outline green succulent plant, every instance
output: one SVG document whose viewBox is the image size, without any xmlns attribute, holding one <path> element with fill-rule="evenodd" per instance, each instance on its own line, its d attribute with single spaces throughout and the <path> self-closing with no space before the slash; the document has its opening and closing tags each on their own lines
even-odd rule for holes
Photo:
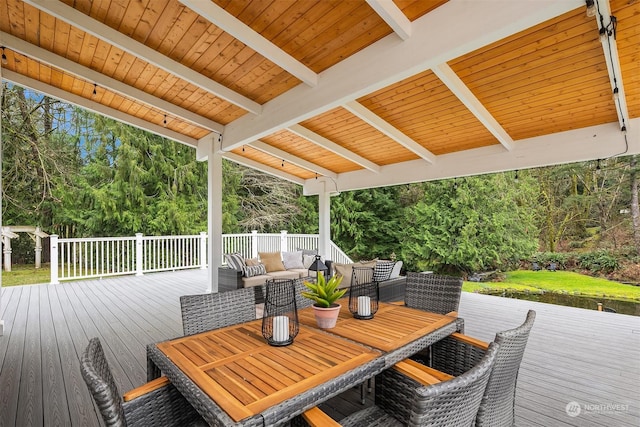
<svg viewBox="0 0 640 427">
<path fill-rule="evenodd" d="M 327 281 L 323 274 L 319 274 L 318 277 L 317 283 L 312 283 L 305 280 L 304 284 L 308 291 L 303 291 L 301 294 L 305 297 L 315 301 L 316 305 L 327 308 L 331 306 L 338 299 L 342 297 L 346 293 L 347 289 L 338 289 L 338 287 L 342 281 L 343 276 L 339 275 L 334 275 Z"/>
</svg>

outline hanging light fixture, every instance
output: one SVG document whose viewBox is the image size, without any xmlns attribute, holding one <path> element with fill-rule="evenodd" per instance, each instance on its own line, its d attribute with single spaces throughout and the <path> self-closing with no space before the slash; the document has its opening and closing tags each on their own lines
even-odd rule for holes
<svg viewBox="0 0 640 427">
<path fill-rule="evenodd" d="M 5 52 L 5 48 L 3 45 L 2 50 L 1 61 L 3 65 L 7 65 L 8 64 L 8 60 L 6 55 Z"/>
<path fill-rule="evenodd" d="M 97 96 L 97 85 L 98 84 L 94 83 L 94 86 L 92 94 L 95 96 L 96 94 Z"/>
<path fill-rule="evenodd" d="M 165 114 L 164 117 L 163 124 L 166 128 L 167 122 L 167 115 Z"/>
<path fill-rule="evenodd" d="M 593 0 L 586 0 L 586 15 L 587 17 L 591 17 L 595 16 L 597 11 L 596 8 L 595 1 Z"/>
</svg>

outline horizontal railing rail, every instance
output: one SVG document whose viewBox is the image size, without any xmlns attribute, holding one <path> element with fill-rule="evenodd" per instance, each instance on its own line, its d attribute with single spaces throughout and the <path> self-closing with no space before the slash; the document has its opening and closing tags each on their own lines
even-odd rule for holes
<svg viewBox="0 0 640 427">
<path fill-rule="evenodd" d="M 52 235 L 50 240 L 51 252 L 51 283 L 58 283 L 62 280 L 71 280 L 132 274 L 141 275 L 145 273 L 193 268 L 207 268 L 207 234 L 203 232 L 198 235 L 166 236 L 144 236 L 139 233 L 132 237 L 70 238 L 60 238 L 56 235 Z M 318 249 L 319 236 L 312 234 L 288 234 L 285 230 L 278 234 L 253 233 L 228 234 L 222 235 L 222 253 L 240 253 L 246 258 L 257 258 L 259 252 L 280 252 Z M 340 263 L 351 263 L 350 258 L 331 241 L 329 259 Z"/>
</svg>

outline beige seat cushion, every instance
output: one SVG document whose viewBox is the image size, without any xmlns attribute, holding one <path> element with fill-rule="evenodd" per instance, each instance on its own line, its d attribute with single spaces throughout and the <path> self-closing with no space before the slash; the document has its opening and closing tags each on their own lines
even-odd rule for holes
<svg viewBox="0 0 640 427">
<path fill-rule="evenodd" d="M 334 270 L 334 274 L 343 276 L 343 277 L 340 287 L 341 288 L 351 287 L 352 271 L 354 266 L 359 267 L 370 267 L 374 268 L 376 264 L 375 260 L 372 261 L 360 262 L 349 264 L 333 263 Z"/>
<path fill-rule="evenodd" d="M 290 271 L 284 270 L 286 271 L 277 271 L 268 273 L 269 278 L 272 279 L 295 279 L 299 278 L 299 273 L 295 271 Z"/>
<path fill-rule="evenodd" d="M 271 278 L 271 276 L 267 275 L 257 275 L 259 276 L 247 277 L 243 277 L 242 279 L 243 285 L 245 288 L 255 286 L 260 286 L 265 284 L 267 280 Z"/>
<path fill-rule="evenodd" d="M 280 252 L 259 252 L 259 256 L 261 263 L 265 265 L 267 273 L 282 271 L 286 270 L 282 261 Z"/>
</svg>

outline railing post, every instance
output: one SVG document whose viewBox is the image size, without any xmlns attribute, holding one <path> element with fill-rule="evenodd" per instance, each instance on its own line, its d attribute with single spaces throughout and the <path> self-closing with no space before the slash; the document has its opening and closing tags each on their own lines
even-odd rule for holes
<svg viewBox="0 0 640 427">
<path fill-rule="evenodd" d="M 251 258 L 257 258 L 258 256 L 258 231 L 256 230 L 252 230 L 251 243 Z"/>
<path fill-rule="evenodd" d="M 59 284 L 58 273 L 58 235 L 50 235 L 50 284 Z"/>
<path fill-rule="evenodd" d="M 207 233 L 205 232 L 200 232 L 200 269 L 204 269 L 203 270 L 207 268 Z"/>
<path fill-rule="evenodd" d="M 287 252 L 288 250 L 287 234 L 287 230 L 281 230 L 281 236 L 280 234 L 281 242 L 281 252 Z"/>
<path fill-rule="evenodd" d="M 136 236 L 136 276 L 143 276 L 143 238 L 142 240 L 143 234 L 141 233 L 136 233 L 135 238 Z"/>
</svg>

